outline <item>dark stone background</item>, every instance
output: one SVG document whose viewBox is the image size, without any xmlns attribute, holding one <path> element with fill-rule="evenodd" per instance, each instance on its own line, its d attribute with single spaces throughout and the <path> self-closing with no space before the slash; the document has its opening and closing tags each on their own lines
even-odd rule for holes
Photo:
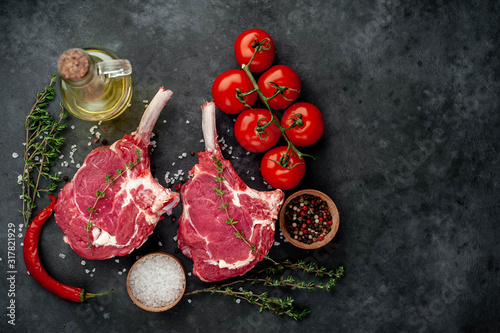
<svg viewBox="0 0 500 333">
<path fill-rule="evenodd" d="M 62 1 L 2 1 L 0 5 L 0 89 L 2 93 L 1 182 L 2 222 L 0 226 L 0 331 L 42 332 L 304 332 L 499 332 L 500 301 L 499 202 L 499 92 L 500 3 L 493 1 L 297 1 L 132 1 L 80 2 Z M 274 37 L 277 51 L 276 63 L 293 67 L 302 78 L 301 100 L 313 103 L 323 111 L 327 130 L 321 141 L 307 150 L 318 158 L 307 162 L 307 175 L 298 188 L 313 188 L 328 193 L 340 208 L 341 226 L 333 242 L 320 251 L 308 252 L 294 248 L 276 235 L 279 244 L 270 253 L 274 259 L 305 259 L 333 268 L 343 264 L 347 275 L 332 292 L 281 291 L 295 298 L 298 306 L 312 309 L 311 317 L 299 322 L 267 312 L 260 313 L 255 305 L 234 303 L 230 298 L 208 294 L 185 297 L 173 310 L 157 314 L 144 312 L 131 302 L 125 288 L 126 272 L 138 256 L 157 250 L 174 253 L 176 224 L 166 217 L 143 247 L 124 258 L 81 264 L 81 260 L 62 240 L 62 233 L 52 218 L 43 229 L 40 252 L 47 271 L 58 280 L 96 292 L 116 287 L 110 296 L 78 305 L 64 301 L 43 290 L 25 272 L 21 249 L 23 229 L 16 241 L 16 326 L 8 325 L 7 223 L 21 224 L 21 187 L 15 183 L 24 163 L 21 157 L 13 158 L 12 153 L 22 154 L 24 138 L 23 123 L 37 93 L 55 72 L 58 56 L 69 48 L 97 45 L 113 50 L 133 64 L 134 97 L 130 110 L 117 119 L 98 126 L 110 143 L 135 130 L 144 108 L 143 100 L 150 100 L 162 84 L 175 92 L 155 127 L 157 146 L 152 156 L 156 176 L 163 185 L 165 172 L 188 171 L 196 162 L 196 157 L 178 158 L 183 152 L 203 150 L 200 105 L 211 98 L 211 83 L 220 73 L 237 67 L 232 46 L 238 34 L 251 27 L 263 28 Z M 217 112 L 218 132 L 233 149 L 233 166 L 250 186 L 265 191 L 258 168 L 262 154 L 246 154 L 233 138 L 233 117 Z M 95 143 L 88 147 L 91 123 L 70 117 L 64 156 L 53 169 L 71 177 Z M 73 143 L 79 148 L 74 154 L 75 163 L 63 168 L 59 163 L 68 159 Z M 196 277 L 188 277 L 188 291 L 204 286 Z M 189 273 L 192 264 L 181 254 L 176 254 Z M 182 210 L 180 204 L 173 213 L 178 217 Z M 44 207 L 48 201 L 44 196 L 38 203 Z M 55 116 L 58 112 L 56 103 L 50 109 Z"/>
</svg>

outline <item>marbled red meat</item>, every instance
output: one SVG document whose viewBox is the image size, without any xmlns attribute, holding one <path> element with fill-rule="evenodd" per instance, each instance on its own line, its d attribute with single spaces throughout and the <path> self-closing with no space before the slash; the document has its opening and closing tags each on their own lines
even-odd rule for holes
<svg viewBox="0 0 500 333">
<path fill-rule="evenodd" d="M 64 239 L 79 255 L 85 258 L 100 260 L 116 256 L 122 256 L 141 246 L 152 232 L 163 214 L 170 213 L 179 201 L 179 194 L 164 188 L 156 182 L 150 171 L 150 161 L 148 148 L 151 132 L 164 106 L 173 93 L 161 87 L 144 113 L 137 131 L 124 137 L 110 146 L 102 146 L 95 149 L 87 156 L 82 166 L 71 181 L 59 192 L 55 213 L 56 222 L 65 234 Z M 117 178 L 116 182 L 107 189 L 103 198 L 99 199 L 95 208 L 98 214 L 91 217 L 92 226 L 89 233 L 86 229 L 89 217 L 88 207 L 93 207 L 96 200 L 96 191 L 102 191 L 106 186 L 106 175 L 116 176 L 118 168 L 124 170 L 123 176 Z M 142 153 L 141 161 L 131 169 L 126 169 L 125 164 L 134 163 L 138 156 L 137 149 Z M 89 248 L 89 240 L 92 244 Z"/>
<path fill-rule="evenodd" d="M 229 161 L 224 159 L 218 144 L 215 117 L 215 105 L 211 103 L 205 103 L 202 108 L 202 126 L 206 149 L 198 154 L 199 161 L 190 172 L 194 175 L 181 187 L 181 195 L 183 206 L 183 212 L 179 220 L 180 226 L 177 231 L 179 247 L 185 255 L 193 260 L 193 273 L 203 281 L 210 282 L 218 281 L 246 273 L 256 265 L 268 253 L 274 242 L 275 222 L 284 198 L 284 193 L 280 190 L 262 192 L 249 188 L 236 173 Z M 216 194 L 214 189 L 218 184 L 215 179 L 218 174 L 213 160 L 214 156 L 223 163 L 223 176 L 227 180 L 223 181 L 224 200 L 229 203 L 228 209 L 230 217 L 239 222 L 235 226 L 243 233 L 250 244 L 255 245 L 256 251 L 252 253 L 251 247 L 242 240 L 235 237 L 233 228 L 226 223 L 227 217 L 224 209 L 219 208 L 222 203 L 221 198 Z"/>
</svg>

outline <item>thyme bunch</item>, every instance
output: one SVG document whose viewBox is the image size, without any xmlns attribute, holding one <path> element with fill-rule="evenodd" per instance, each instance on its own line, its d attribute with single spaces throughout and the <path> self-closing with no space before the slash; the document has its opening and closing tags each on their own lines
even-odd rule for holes
<svg viewBox="0 0 500 333">
<path fill-rule="evenodd" d="M 298 320 L 305 318 L 311 311 L 307 309 L 299 309 L 294 306 L 294 299 L 290 297 L 283 298 L 270 296 L 266 291 L 259 294 L 254 293 L 241 287 L 236 291 L 233 286 L 237 284 L 249 283 L 254 284 L 262 284 L 268 287 L 282 287 L 301 290 L 323 290 L 330 291 L 338 282 L 344 274 L 344 268 L 341 266 L 334 270 L 328 270 L 322 266 L 321 267 L 314 263 L 307 263 L 300 261 L 294 263 L 289 260 L 283 262 L 274 264 L 274 266 L 260 270 L 249 277 L 230 282 L 225 284 L 192 291 L 184 295 L 192 295 L 202 293 L 207 293 L 231 296 L 234 301 L 239 299 L 258 306 L 260 311 L 269 310 L 278 315 L 284 315 L 292 318 Z M 295 278 L 292 275 L 276 277 L 274 276 L 283 272 L 287 267 L 293 271 L 299 271 L 306 274 L 313 274 L 318 277 L 328 278 L 328 282 L 322 282 L 306 281 Z"/>
<path fill-rule="evenodd" d="M 328 291 L 335 286 L 344 273 L 343 267 L 341 266 L 335 270 L 328 270 L 324 267 L 313 263 L 308 263 L 301 261 L 294 262 L 287 260 L 279 263 L 266 255 L 259 253 L 263 258 L 271 261 L 273 266 L 263 269 L 244 279 L 237 280 L 218 286 L 214 286 L 186 293 L 185 295 L 190 295 L 209 292 L 213 294 L 217 294 L 230 296 L 235 300 L 244 300 L 252 304 L 259 305 L 260 311 L 269 310 L 278 315 L 284 315 L 299 320 L 307 316 L 311 312 L 307 309 L 299 310 L 293 306 L 294 299 L 290 297 L 282 298 L 269 296 L 267 292 L 256 294 L 242 288 L 238 290 L 234 290 L 233 285 L 242 283 L 261 284 L 268 287 L 287 287 L 292 289 L 305 290 L 313 290 L 320 289 Z M 223 175 L 224 169 L 223 163 L 215 156 L 211 157 L 216 168 L 217 174 L 214 178 L 217 184 L 214 188 L 216 195 L 220 197 L 222 203 L 218 208 L 224 210 L 226 215 L 226 224 L 230 225 L 234 230 L 233 234 L 237 238 L 245 242 L 251 249 L 253 254 L 257 251 L 256 246 L 250 243 L 246 238 L 243 231 L 240 231 L 236 226 L 239 222 L 231 218 L 228 210 L 229 204 L 224 198 L 225 193 L 222 186 L 226 179 Z M 321 282 L 305 281 L 297 279 L 290 275 L 286 277 L 282 275 L 279 278 L 275 277 L 277 274 L 283 274 L 286 269 L 305 274 L 311 274 L 321 278 L 328 278 L 328 282 Z"/>
<path fill-rule="evenodd" d="M 37 93 L 35 102 L 26 119 L 24 125 L 26 136 L 24 155 L 24 164 L 23 173 L 21 177 L 23 207 L 21 212 L 24 220 L 25 226 L 29 225 L 33 210 L 36 210 L 36 199 L 44 192 L 49 194 L 56 189 L 60 178 L 59 173 L 49 174 L 50 168 L 55 164 L 54 159 L 60 152 L 65 140 L 60 133 L 67 126 L 61 121 L 68 116 L 61 104 L 61 112 L 58 119 L 54 119 L 46 110 L 50 101 L 54 99 L 55 93 L 53 86 L 56 79 L 56 75 L 52 75 L 49 85 L 42 91 Z M 42 178 L 47 180 L 50 183 L 45 187 L 40 186 Z"/>
<path fill-rule="evenodd" d="M 88 247 L 91 251 L 91 256 L 93 249 L 93 243 L 90 239 L 90 232 L 93 226 L 92 218 L 94 215 L 98 215 L 98 210 L 97 212 L 96 206 L 100 199 L 104 198 L 106 190 L 112 186 L 125 172 L 123 169 L 116 169 L 116 175 L 106 174 L 105 179 L 106 185 L 103 190 L 96 190 L 96 198 L 93 205 L 86 208 L 89 213 L 89 216 L 87 220 L 87 224 L 84 227 L 87 233 Z M 131 170 L 138 164 L 139 164 L 142 158 L 142 154 L 141 150 L 136 148 L 136 152 L 137 156 L 135 160 L 128 163 L 124 163 L 125 170 Z"/>
</svg>

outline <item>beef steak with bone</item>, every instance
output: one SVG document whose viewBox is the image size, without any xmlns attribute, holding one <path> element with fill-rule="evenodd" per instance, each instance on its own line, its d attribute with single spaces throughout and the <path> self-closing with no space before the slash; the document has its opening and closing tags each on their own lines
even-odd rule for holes
<svg viewBox="0 0 500 333">
<path fill-rule="evenodd" d="M 253 268 L 268 253 L 274 242 L 275 222 L 284 198 L 284 193 L 280 190 L 262 192 L 249 188 L 236 173 L 229 161 L 224 159 L 218 144 L 216 129 L 215 108 L 214 103 L 205 103 L 202 107 L 202 128 L 206 149 L 198 154 L 199 162 L 190 172 L 193 176 L 181 187 L 181 194 L 183 206 L 183 212 L 179 220 L 180 226 L 177 231 L 179 247 L 185 255 L 193 260 L 193 273 L 203 281 L 210 282 L 218 281 L 244 274 Z M 224 180 L 222 186 L 224 201 L 229 204 L 227 208 L 230 217 L 238 222 L 235 226 L 242 232 L 249 243 L 255 246 L 255 251 L 243 240 L 236 237 L 234 228 L 226 222 L 227 218 L 226 211 L 220 208 L 222 204 L 221 197 L 217 195 L 214 189 L 218 184 L 215 179 L 219 174 L 214 163 L 213 157 L 222 162 Z"/>
<path fill-rule="evenodd" d="M 160 88 L 144 113 L 137 130 L 109 146 L 102 146 L 95 149 L 87 156 L 82 166 L 71 181 L 59 193 L 55 211 L 55 220 L 65 234 L 63 239 L 81 256 L 88 259 L 105 259 L 115 256 L 123 256 L 141 246 L 152 232 L 163 214 L 170 213 L 179 201 L 179 194 L 164 188 L 156 182 L 151 173 L 148 149 L 151 132 L 164 106 L 172 95 L 171 91 Z M 106 175 L 116 177 L 116 181 L 104 191 L 104 197 L 99 199 L 95 207 L 97 215 L 90 215 L 88 208 L 93 207 L 96 200 L 96 191 L 103 191 L 107 186 Z M 134 163 L 138 157 L 142 157 L 130 170 L 124 164 Z M 118 169 L 124 170 L 123 176 L 117 177 Z M 91 230 L 85 229 L 89 224 L 89 215 L 91 220 Z"/>
</svg>

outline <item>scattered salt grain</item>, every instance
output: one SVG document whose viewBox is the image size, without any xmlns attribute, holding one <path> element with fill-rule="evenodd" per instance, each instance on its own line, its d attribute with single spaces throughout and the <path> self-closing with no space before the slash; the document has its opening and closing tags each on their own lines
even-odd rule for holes
<svg viewBox="0 0 500 333">
<path fill-rule="evenodd" d="M 89 129 L 89 131 L 92 135 L 93 133 L 94 135 L 95 131 L 98 127 L 99 126 L 95 125 L 93 126 Z"/>
<path fill-rule="evenodd" d="M 202 139 L 198 142 L 203 143 L 204 141 L 204 139 Z"/>
<path fill-rule="evenodd" d="M 91 272 L 90 271 L 89 269 L 85 269 L 85 273 L 87 274 Z"/>
<path fill-rule="evenodd" d="M 81 265 L 86 265 L 86 263 L 83 259 L 81 262 Z"/>
<path fill-rule="evenodd" d="M 252 176 L 250 177 L 252 181 L 255 180 L 255 177 Z"/>
<path fill-rule="evenodd" d="M 241 300 L 242 299 L 237 299 L 234 301 L 238 304 L 240 304 Z"/>
<path fill-rule="evenodd" d="M 157 243 L 159 244 L 157 245 L 162 246 L 162 242 L 161 241 Z"/>
<path fill-rule="evenodd" d="M 168 121 L 164 120 L 163 119 L 163 123 L 166 123 Z"/>
<path fill-rule="evenodd" d="M 189 124 L 191 122 L 188 120 L 186 120 L 186 124 Z"/>
<path fill-rule="evenodd" d="M 118 274 L 121 275 L 124 273 L 122 271 L 118 271 Z"/>
<path fill-rule="evenodd" d="M 92 272 L 95 272 L 96 268 L 94 268 L 93 267 Z"/>
<path fill-rule="evenodd" d="M 137 301 L 146 306 L 154 308 L 159 308 L 168 306 L 173 304 L 182 296 L 185 286 L 185 278 L 183 270 L 176 260 L 168 256 L 160 254 L 152 254 L 142 258 L 134 264 L 129 274 L 128 280 L 130 292 Z"/>
<path fill-rule="evenodd" d="M 22 180 L 22 176 L 20 173 L 18 176 L 17 183 L 20 184 L 21 184 Z"/>
<path fill-rule="evenodd" d="M 173 167 L 175 164 L 175 162 L 173 162 L 172 165 Z"/>
<path fill-rule="evenodd" d="M 118 263 L 120 262 L 119 259 L 115 259 L 115 262 Z"/>
<path fill-rule="evenodd" d="M 248 151 L 247 150 L 246 155 L 250 155 L 250 153 L 252 152 Z"/>
<path fill-rule="evenodd" d="M 189 302 L 187 303 L 192 303 L 192 300 L 190 299 L 186 300 Z"/>
<path fill-rule="evenodd" d="M 60 155 L 59 158 L 60 159 L 64 158 L 64 155 Z"/>
<path fill-rule="evenodd" d="M 101 125 L 102 123 L 102 121 L 100 121 L 99 120 L 98 125 Z"/>
<path fill-rule="evenodd" d="M 187 153 L 182 153 L 182 157 L 187 157 Z"/>
<path fill-rule="evenodd" d="M 146 100 L 141 101 L 146 104 L 149 103 L 149 102 L 150 101 Z"/>
<path fill-rule="evenodd" d="M 173 240 L 176 241 L 178 240 L 177 235 L 173 237 Z"/>
<path fill-rule="evenodd" d="M 67 256 L 65 254 L 61 253 L 60 252 L 59 256 L 62 260 L 63 259 Z"/>
<path fill-rule="evenodd" d="M 88 146 L 91 146 L 92 143 L 90 142 L 88 142 Z"/>
<path fill-rule="evenodd" d="M 192 273 L 190 272 L 187 273 L 188 276 L 192 276 Z"/>
<path fill-rule="evenodd" d="M 110 317 L 110 313 L 104 313 L 103 316 L 104 319 L 109 319 Z"/>
<path fill-rule="evenodd" d="M 122 272 L 126 272 L 126 268 L 124 268 L 123 267 Z"/>
<path fill-rule="evenodd" d="M 12 157 L 14 158 L 18 158 L 19 156 L 19 154 L 15 152 L 13 152 Z"/>
<path fill-rule="evenodd" d="M 95 275 L 91 273 L 90 276 L 91 277 L 93 277 Z"/>
<path fill-rule="evenodd" d="M 71 129 L 75 129 L 75 125 L 71 125 Z"/>
<path fill-rule="evenodd" d="M 76 164 L 76 168 L 80 168 L 82 166 L 79 164 L 80 163 Z"/>
<path fill-rule="evenodd" d="M 280 244 L 280 242 L 275 241 L 274 244 L 274 246 L 279 246 Z"/>
</svg>

